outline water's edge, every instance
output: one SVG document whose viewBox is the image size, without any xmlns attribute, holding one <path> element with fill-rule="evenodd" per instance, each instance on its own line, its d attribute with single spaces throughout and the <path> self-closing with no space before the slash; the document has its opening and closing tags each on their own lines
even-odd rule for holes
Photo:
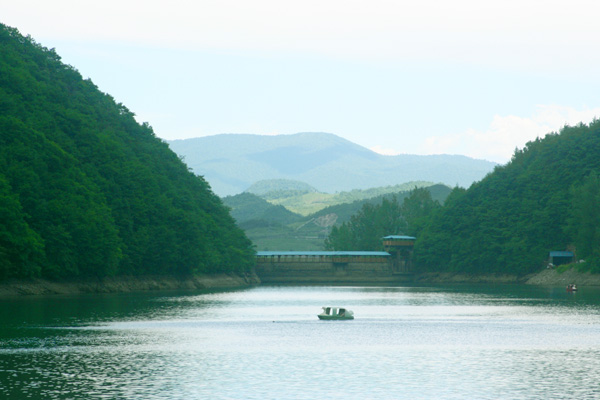
<svg viewBox="0 0 600 400">
<path fill-rule="evenodd" d="M 26 280 L 12 280 L 0 284 L 0 298 L 5 297 L 28 295 L 78 294 L 87 293 L 120 293 L 146 291 L 173 290 L 195 290 L 250 287 L 261 284 L 260 278 L 254 273 L 244 275 L 224 274 L 187 277 L 159 276 L 146 276 L 136 277 L 132 276 L 112 277 L 94 280 L 58 281 L 52 281 L 40 279 Z M 538 273 L 522 277 L 511 275 L 473 275 L 442 273 L 419 274 L 415 276 L 414 283 L 471 283 L 494 284 L 523 284 L 556 286 L 570 284 L 576 284 L 580 286 L 600 286 L 600 274 L 581 273 L 572 269 L 559 274 L 556 270 L 547 269 Z"/>
<path fill-rule="evenodd" d="M 562 273 L 554 269 L 545 269 L 537 273 L 524 276 L 508 275 L 470 275 L 454 273 L 433 273 L 417 275 L 415 278 L 415 282 L 432 283 L 471 283 L 494 284 L 523 284 L 545 286 L 560 286 L 570 284 L 576 284 L 582 286 L 600 286 L 600 274 L 592 274 L 588 272 L 580 272 L 574 269 L 570 269 Z"/>
<path fill-rule="evenodd" d="M 0 283 L 0 298 L 5 297 L 32 295 L 78 294 L 89 293 L 117 293 L 164 290 L 194 290 L 247 287 L 260 284 L 260 279 L 254 273 L 245 275 L 225 274 L 203 275 L 186 277 L 164 276 L 129 276 L 109 277 L 100 279 L 54 281 L 41 279 L 23 280 L 13 280 Z"/>
</svg>

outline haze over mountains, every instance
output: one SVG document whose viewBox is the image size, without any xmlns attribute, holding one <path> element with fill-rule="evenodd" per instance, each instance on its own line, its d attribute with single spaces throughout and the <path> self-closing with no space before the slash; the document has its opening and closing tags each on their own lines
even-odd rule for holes
<svg viewBox="0 0 600 400">
<path fill-rule="evenodd" d="M 308 132 L 289 135 L 224 134 L 169 142 L 171 149 L 184 158 L 189 168 L 206 179 L 215 193 L 220 196 L 234 195 L 244 191 L 257 181 L 272 179 L 289 179 L 305 182 L 322 192 L 330 193 L 392 185 L 413 181 L 427 181 L 454 186 L 469 187 L 473 182 L 481 179 L 495 167 L 495 163 L 457 155 L 432 155 L 424 156 L 407 154 L 392 156 L 381 155 L 333 134 L 316 132 Z"/>
</svg>

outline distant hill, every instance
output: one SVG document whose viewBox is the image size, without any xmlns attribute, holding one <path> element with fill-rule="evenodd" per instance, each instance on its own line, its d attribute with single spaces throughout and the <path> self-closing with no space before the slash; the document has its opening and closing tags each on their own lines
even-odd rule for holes
<svg viewBox="0 0 600 400">
<path fill-rule="evenodd" d="M 288 224 L 296 222 L 303 217 L 290 211 L 280 205 L 273 205 L 260 197 L 251 193 L 243 193 L 235 196 L 228 196 L 223 199 L 224 204 L 230 208 L 232 217 L 237 221 L 240 226 L 251 221 L 264 221 L 267 223 L 274 223 L 282 225 Z"/>
<path fill-rule="evenodd" d="M 120 275 L 189 275 L 199 273 L 221 273 L 246 272 L 254 266 L 252 243 L 235 224 L 228 211 L 202 178 L 190 172 L 168 145 L 156 136 L 148 124 L 138 124 L 132 112 L 96 87 L 90 80 L 84 80 L 74 68 L 61 62 L 60 57 L 14 29 L 0 24 L 0 280 L 15 278 L 92 279 L 97 282 L 102 277 Z"/>
<path fill-rule="evenodd" d="M 387 156 L 379 154 L 335 135 L 327 133 L 310 132 L 275 136 L 243 134 L 224 134 L 169 142 L 171 149 L 184 158 L 189 167 L 207 180 L 216 194 L 223 196 L 241 193 L 259 180 L 286 179 L 304 182 L 322 192 L 331 193 L 399 184 L 411 181 L 426 181 L 446 184 L 452 187 L 458 185 L 466 188 L 494 169 L 495 163 L 456 155 L 432 155 L 428 156 L 408 155 Z"/>
<path fill-rule="evenodd" d="M 303 182 L 286 179 L 273 179 L 269 180 L 264 180 L 256 182 L 249 187 L 245 192 L 255 194 L 266 199 L 273 199 L 297 196 L 317 192 L 317 190 L 311 186 Z"/>
</svg>

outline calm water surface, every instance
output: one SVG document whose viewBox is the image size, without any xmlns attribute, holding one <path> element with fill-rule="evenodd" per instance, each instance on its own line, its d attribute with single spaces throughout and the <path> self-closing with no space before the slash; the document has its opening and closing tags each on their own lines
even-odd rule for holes
<svg viewBox="0 0 600 400">
<path fill-rule="evenodd" d="M 440 286 L 436 287 L 259 287 L 246 290 L 208 293 L 170 293 L 21 298 L 0 300 L 0 399 L 420 399 L 600 399 L 600 290 L 586 287 L 571 295 L 562 288 L 542 288 L 519 286 Z M 319 321 L 316 316 L 323 305 L 345 306 L 355 311 L 355 321 Z"/>
</svg>

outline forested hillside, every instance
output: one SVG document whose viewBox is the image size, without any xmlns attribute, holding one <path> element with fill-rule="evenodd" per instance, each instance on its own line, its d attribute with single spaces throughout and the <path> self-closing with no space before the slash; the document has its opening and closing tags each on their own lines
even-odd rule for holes
<svg viewBox="0 0 600 400">
<path fill-rule="evenodd" d="M 241 227 L 256 245 L 258 250 L 324 250 L 325 240 L 332 230 L 336 231 L 353 219 L 355 214 L 361 213 L 363 209 L 368 210 L 364 217 L 371 218 L 370 210 L 385 207 L 378 221 L 401 219 L 404 224 L 401 231 L 407 234 L 417 234 L 413 229 L 418 229 L 414 213 L 415 207 L 404 208 L 399 205 L 405 203 L 407 198 L 425 200 L 418 205 L 425 205 L 427 213 L 431 204 L 441 205 L 452 189 L 444 185 L 433 185 L 420 188 L 413 186 L 413 190 L 404 190 L 390 193 L 386 191 L 392 187 L 368 190 L 338 193 L 343 198 L 362 198 L 364 199 L 327 207 L 315 213 L 305 216 L 293 213 L 280 205 L 274 205 L 251 193 L 225 197 L 223 202 L 232 209 L 231 213 Z M 392 228 L 384 224 L 379 230 L 385 233 L 380 235 L 371 231 L 362 235 L 374 234 L 369 241 L 337 241 L 330 247 L 340 246 L 339 250 L 375 250 L 372 245 L 374 238 L 377 250 L 381 245 L 380 237 L 394 233 L 399 233 L 399 227 Z M 398 205 L 393 210 L 404 213 L 396 217 L 391 215 L 387 206 L 391 203 Z M 365 198 L 369 194 L 386 193 L 378 196 Z M 407 205 L 415 202 L 410 199 Z M 359 225 L 355 224 L 357 230 Z"/>
<path fill-rule="evenodd" d="M 558 134 L 553 133 L 529 143 L 521 150 L 516 151 L 508 165 L 498 167 L 485 178 L 468 189 L 457 189 L 448 197 L 444 208 L 434 215 L 428 226 L 419 236 L 415 248 L 417 265 L 424 271 L 444 271 L 468 273 L 504 273 L 521 275 L 542 269 L 551 250 L 574 250 L 578 259 L 586 259 L 589 268 L 597 268 L 600 251 L 600 186 L 598 175 L 600 168 L 600 121 L 596 120 L 589 125 L 566 127 Z"/>
<path fill-rule="evenodd" d="M 251 244 L 205 181 L 191 173 L 163 141 L 156 137 L 148 124 L 138 125 L 132 112 L 96 87 L 90 80 L 84 80 L 73 67 L 63 64 L 55 51 L 46 49 L 28 37 L 23 37 L 17 30 L 0 24 L 0 279 L 40 277 L 52 278 L 85 277 L 132 274 L 182 274 L 244 271 L 253 264 L 253 252 Z"/>
<path fill-rule="evenodd" d="M 424 189 L 429 195 L 433 201 L 436 201 L 442 205 L 452 189 L 445 185 L 441 184 L 433 185 L 413 185 L 411 188 L 410 185 L 402 185 L 394 186 L 403 189 L 382 194 L 375 194 L 386 188 L 379 188 L 362 191 L 364 193 L 372 193 L 374 196 L 348 202 L 327 207 L 313 214 L 314 217 L 335 213 L 338 217 L 337 222 L 338 225 L 349 221 L 354 215 L 358 213 L 365 204 L 377 205 L 382 203 L 385 200 L 391 200 L 394 196 L 401 205 L 407 197 L 415 192 L 415 189 Z M 343 192 L 339 194 L 342 199 L 347 194 L 352 195 L 355 191 L 350 192 Z"/>
<path fill-rule="evenodd" d="M 251 193 L 243 193 L 238 195 L 225 197 L 223 200 L 224 204 L 231 208 L 231 214 L 237 222 L 239 226 L 243 227 L 249 224 L 270 224 L 275 223 L 281 225 L 285 225 L 299 221 L 303 217 L 288 210 L 284 207 L 280 205 L 273 205 L 262 198 Z"/>
</svg>

